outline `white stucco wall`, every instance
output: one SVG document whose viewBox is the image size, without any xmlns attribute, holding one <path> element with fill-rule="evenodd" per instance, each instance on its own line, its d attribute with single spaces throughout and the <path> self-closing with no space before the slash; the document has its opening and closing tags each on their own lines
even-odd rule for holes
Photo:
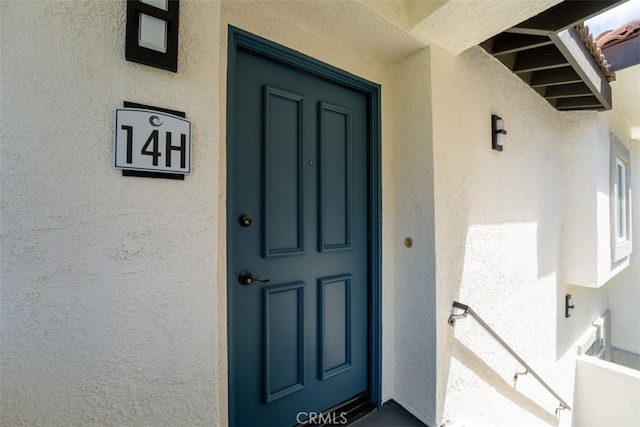
<svg viewBox="0 0 640 427">
<path fill-rule="evenodd" d="M 578 112 L 565 115 L 563 123 L 562 159 L 563 177 L 563 192 L 562 199 L 564 212 L 563 223 L 563 283 L 596 288 L 605 285 L 609 280 L 629 266 L 629 257 L 613 263 L 611 244 L 610 183 L 610 133 L 615 134 L 618 138 L 626 141 L 630 129 L 616 111 L 606 113 L 588 112 Z"/>
<path fill-rule="evenodd" d="M 640 306 L 640 260 L 635 250 L 629 257 L 613 263 L 611 248 L 610 175 L 610 135 L 614 134 L 630 151 L 632 172 L 631 184 L 632 190 L 640 185 L 640 176 L 634 166 L 638 161 L 638 146 L 630 137 L 630 125 L 625 116 L 617 109 L 603 113 L 587 112 L 565 115 L 563 122 L 564 129 L 563 150 L 563 192 L 564 220 L 563 228 L 564 280 L 568 291 L 572 294 L 577 305 L 586 297 L 588 298 L 595 293 L 581 287 L 605 287 L 607 301 L 611 314 L 611 334 L 613 346 L 640 354 L 640 325 L 637 318 L 637 313 Z M 632 224 L 637 224 L 638 212 L 637 196 L 632 203 L 633 213 Z M 639 242 L 638 227 L 632 227 L 633 241 Z M 598 312 L 586 313 L 579 311 L 586 321 Z M 614 91 L 614 105 L 618 99 L 619 92 Z M 575 283 L 581 286 L 568 286 Z"/>
<path fill-rule="evenodd" d="M 628 90 L 627 85 L 638 84 L 638 80 L 633 78 L 640 74 L 640 65 L 617 72 L 617 81 L 612 84 L 614 105 L 622 107 L 603 114 L 600 121 L 608 123 L 617 136 L 630 152 L 631 158 L 632 218 L 632 235 L 634 250 L 629 257 L 629 266 L 610 280 L 607 284 L 611 314 L 611 336 L 612 346 L 636 354 L 640 354 L 640 322 L 638 318 L 638 311 L 640 304 L 640 207 L 638 190 L 640 186 L 640 141 L 632 139 L 630 129 L 636 127 L 640 116 L 637 99 L 633 97 L 634 91 Z"/>
<path fill-rule="evenodd" d="M 211 2 L 181 2 L 179 73 L 172 73 L 124 61 L 124 47 L 126 2 L 1 2 L 0 6 L 1 74 L 1 249 L 1 419 L 3 425 L 211 425 L 225 409 L 218 402 L 216 362 L 220 358 L 216 287 L 219 211 L 218 166 L 220 142 L 218 124 L 219 3 Z M 183 181 L 123 177 L 113 166 L 113 112 L 124 100 L 183 110 L 193 123 L 193 173 Z"/>
<path fill-rule="evenodd" d="M 425 49 L 392 67 L 394 106 L 393 130 L 394 170 L 392 183 L 395 238 L 393 244 L 395 256 L 393 281 L 384 285 L 393 289 L 395 300 L 395 326 L 392 333 L 395 357 L 394 399 L 427 424 L 432 426 L 436 419 L 435 384 L 437 369 L 435 355 L 436 344 L 435 279 L 435 263 L 433 169 L 430 51 Z M 407 236 L 413 240 L 413 246 L 409 249 L 402 243 Z"/>
<path fill-rule="evenodd" d="M 640 371 L 639 371 L 587 356 L 582 356 L 577 359 L 576 370 L 576 389 L 573 426 L 578 427 L 624 426 L 634 427 L 640 419 Z"/>
<path fill-rule="evenodd" d="M 612 346 L 636 354 L 640 354 L 640 322 L 638 316 L 638 312 L 640 305 L 640 205 L 640 196 L 638 190 L 640 186 L 640 142 L 628 139 L 625 141 L 631 153 L 632 197 L 632 237 L 634 245 L 634 250 L 630 256 L 630 265 L 607 284 L 611 314 L 611 332 Z"/>
<path fill-rule="evenodd" d="M 595 319 L 606 311 L 608 302 L 606 289 L 590 289 L 563 284 L 562 271 L 563 260 L 562 221 L 566 213 L 563 201 L 563 144 L 565 136 L 563 119 L 579 126 L 590 126 L 595 117 L 559 113 L 503 66 L 479 48 L 473 48 L 456 57 L 432 48 L 432 82 L 433 90 L 438 334 L 438 421 L 455 424 L 505 426 L 514 424 L 536 426 L 557 423 L 554 412 L 558 402 L 530 376 L 522 376 L 514 388 L 513 374 L 523 369 L 472 319 L 460 320 L 453 329 L 447 323 L 453 299 L 468 304 L 492 327 L 571 405 L 576 341 Z M 502 116 L 508 132 L 505 149 L 501 153 L 491 150 L 491 113 Z M 575 294 L 577 308 L 573 317 L 564 319 L 564 298 L 567 293 Z M 563 410 L 560 423 L 569 423 L 571 414 Z"/>
<path fill-rule="evenodd" d="M 566 212 L 563 230 L 563 282 L 571 284 L 579 284 L 592 287 L 598 287 L 598 232 L 597 167 L 596 116 L 596 112 L 577 112 L 565 115 L 563 122 L 563 132 L 565 140 L 560 146 L 563 175 L 562 184 L 562 209 Z"/>
</svg>

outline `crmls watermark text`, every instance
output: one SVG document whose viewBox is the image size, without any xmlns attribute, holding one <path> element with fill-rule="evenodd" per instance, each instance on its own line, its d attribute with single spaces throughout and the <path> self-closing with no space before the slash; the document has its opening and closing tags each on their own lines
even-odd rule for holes
<svg viewBox="0 0 640 427">
<path fill-rule="evenodd" d="M 306 412 L 299 412 L 296 417 L 296 421 L 300 424 L 305 425 L 345 425 L 348 423 L 347 414 L 346 412 L 336 413 L 328 413 Z"/>
</svg>

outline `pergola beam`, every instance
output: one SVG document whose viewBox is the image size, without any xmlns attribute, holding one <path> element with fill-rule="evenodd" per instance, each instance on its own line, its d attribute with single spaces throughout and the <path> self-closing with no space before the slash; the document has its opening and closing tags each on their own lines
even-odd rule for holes
<svg viewBox="0 0 640 427">
<path fill-rule="evenodd" d="M 551 86 L 547 87 L 544 93 L 544 97 L 547 99 L 561 98 L 576 97 L 588 96 L 592 95 L 592 94 L 588 87 L 583 83 L 576 83 L 563 85 L 559 86 Z"/>
<path fill-rule="evenodd" d="M 612 102 L 611 89 L 609 84 L 593 57 L 588 50 L 577 31 L 573 28 L 571 28 L 550 36 L 559 50 L 568 61 L 603 107 L 603 109 L 608 110 L 612 108 Z"/>
<path fill-rule="evenodd" d="M 541 70 L 564 67 L 570 64 L 555 46 L 545 46 L 520 52 L 517 57 L 512 71 L 515 73 L 522 73 Z"/>
<path fill-rule="evenodd" d="M 610 110 L 612 106 L 611 88 L 603 70 L 599 66 L 575 27 L 579 23 L 616 6 L 628 0 L 566 0 L 506 30 L 481 44 L 482 47 L 542 96 L 554 107 L 559 110 Z M 620 46 L 616 48 L 623 51 L 624 60 L 620 58 L 618 68 L 612 66 L 612 70 L 628 67 L 628 63 L 640 64 L 640 36 L 627 44 L 632 47 Z"/>
<path fill-rule="evenodd" d="M 494 56 L 498 56 L 518 52 L 529 49 L 551 45 L 554 43 L 546 36 L 539 36 L 523 34 L 509 34 L 501 33 L 495 38 L 491 52 Z"/>
<path fill-rule="evenodd" d="M 578 74 L 569 66 L 561 68 L 536 72 L 532 76 L 530 84 L 534 88 L 538 87 L 569 84 L 583 81 Z"/>
<path fill-rule="evenodd" d="M 567 98 L 559 99 L 555 105 L 557 109 L 584 108 L 598 108 L 602 109 L 602 106 L 599 101 L 595 96 L 584 96 L 586 97 Z"/>
<path fill-rule="evenodd" d="M 567 0 L 515 26 L 514 30 L 524 32 L 528 34 L 550 34 L 562 31 L 616 6 L 626 0 L 609 1 L 593 0 Z"/>
</svg>

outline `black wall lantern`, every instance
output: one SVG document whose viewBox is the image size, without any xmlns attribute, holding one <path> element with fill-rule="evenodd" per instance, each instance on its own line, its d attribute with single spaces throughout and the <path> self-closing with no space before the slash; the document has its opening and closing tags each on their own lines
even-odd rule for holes
<svg viewBox="0 0 640 427">
<path fill-rule="evenodd" d="M 179 13 L 179 0 L 127 0 L 127 12 L 125 56 L 127 60 L 171 71 L 177 72 Z"/>
<path fill-rule="evenodd" d="M 492 149 L 499 151 L 503 151 L 504 141 L 505 136 L 507 132 L 504 128 L 504 123 L 502 118 L 494 114 L 491 116 L 492 130 Z"/>
</svg>

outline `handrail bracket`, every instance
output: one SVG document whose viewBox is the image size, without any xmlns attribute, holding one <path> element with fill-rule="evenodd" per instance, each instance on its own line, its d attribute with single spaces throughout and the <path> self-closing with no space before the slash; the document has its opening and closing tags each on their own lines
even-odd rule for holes
<svg viewBox="0 0 640 427">
<path fill-rule="evenodd" d="M 466 318 L 468 313 L 469 307 L 463 304 L 454 301 L 453 306 L 452 313 L 450 316 L 448 320 L 448 324 L 453 327 L 458 319 Z M 462 310 L 462 312 L 457 313 L 453 311 L 457 309 L 458 310 Z"/>
<path fill-rule="evenodd" d="M 513 377 L 514 385 L 515 388 L 518 379 L 520 375 L 527 375 L 529 373 L 528 370 L 526 370 L 522 372 L 516 372 Z"/>
<path fill-rule="evenodd" d="M 555 413 L 556 416 L 558 416 L 560 411 L 569 409 L 570 410 L 571 408 L 566 406 L 565 404 L 561 403 L 560 403 L 558 408 L 556 408 Z"/>
</svg>

